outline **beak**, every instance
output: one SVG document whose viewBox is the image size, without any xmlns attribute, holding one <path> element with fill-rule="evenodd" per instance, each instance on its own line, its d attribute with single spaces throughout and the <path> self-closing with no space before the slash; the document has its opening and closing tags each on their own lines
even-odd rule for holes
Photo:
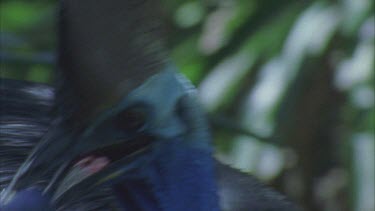
<svg viewBox="0 0 375 211">
<path fill-rule="evenodd" d="M 146 164 L 153 156 L 147 156 L 159 142 L 171 139 L 184 133 L 186 129 L 180 118 L 176 114 L 176 106 L 180 98 L 188 93 L 191 87 L 187 87 L 186 81 L 181 82 L 181 77 L 172 71 L 165 71 L 152 77 L 124 98 L 119 104 L 103 113 L 88 127 L 81 132 L 73 130 L 68 131 L 61 128 L 63 122 L 59 119 L 55 122 L 46 136 L 35 148 L 23 165 L 22 165 L 11 183 L 2 195 L 2 200 L 6 201 L 11 199 L 13 193 L 26 187 L 44 182 L 44 193 L 52 196 L 53 203 L 66 202 L 78 198 L 88 191 L 104 184 L 114 183 L 125 175 L 130 174 Z M 143 126 L 126 132 L 118 130 L 116 126 L 116 118 L 133 105 L 141 102 L 147 106 L 147 117 Z M 105 163 L 98 171 L 86 172 L 91 168 L 91 164 L 82 167 L 80 161 L 91 156 L 95 162 L 99 160 Z"/>
</svg>

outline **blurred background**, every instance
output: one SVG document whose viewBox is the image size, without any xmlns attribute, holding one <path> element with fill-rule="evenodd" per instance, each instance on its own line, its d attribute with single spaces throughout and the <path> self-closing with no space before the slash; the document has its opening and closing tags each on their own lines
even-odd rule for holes
<svg viewBox="0 0 375 211">
<path fill-rule="evenodd" d="M 252 174 L 300 204 L 308 211 L 374 211 L 374 137 L 375 123 L 374 94 L 374 32 L 375 24 L 373 0 L 184 0 L 163 0 L 169 46 L 173 59 L 184 74 L 198 87 L 201 100 L 208 112 L 213 130 L 217 158 L 226 163 L 245 172 Z M 51 83 L 56 47 L 56 0 L 0 0 L 1 77 Z"/>
</svg>

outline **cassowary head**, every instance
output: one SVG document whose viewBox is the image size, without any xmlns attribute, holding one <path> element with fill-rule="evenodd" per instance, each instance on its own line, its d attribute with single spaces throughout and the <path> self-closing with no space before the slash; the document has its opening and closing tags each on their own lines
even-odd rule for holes
<svg viewBox="0 0 375 211">
<path fill-rule="evenodd" d="M 61 4 L 60 18 L 58 74 L 59 85 L 55 101 L 55 118 L 49 130 L 21 167 L 7 189 L 2 195 L 2 200 L 6 201 L 12 199 L 12 194 L 49 176 L 44 192 L 52 196 L 52 201 L 56 206 L 61 202 L 78 198 L 89 191 L 95 191 L 97 187 L 105 185 L 113 187 L 123 206 L 131 210 L 139 209 L 144 210 L 156 208 L 164 210 L 218 210 L 209 135 L 203 114 L 197 104 L 192 86 L 180 75 L 175 72 L 173 64 L 168 60 L 163 45 L 158 5 L 152 0 L 101 0 L 93 2 L 89 0 L 63 0 Z"/>
</svg>

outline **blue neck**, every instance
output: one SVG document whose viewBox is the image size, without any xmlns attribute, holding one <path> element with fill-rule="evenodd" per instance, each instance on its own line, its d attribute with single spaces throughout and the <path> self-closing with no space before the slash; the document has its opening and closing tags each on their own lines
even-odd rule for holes
<svg viewBox="0 0 375 211">
<path fill-rule="evenodd" d="M 211 155 L 211 150 L 194 148 L 181 141 L 168 141 L 157 147 L 155 152 L 156 158 L 139 172 L 137 179 L 125 180 L 114 188 L 119 201 L 126 210 L 154 210 L 173 211 L 177 210 L 182 211 L 186 210 L 203 211 L 214 211 L 219 210 L 217 192 L 213 164 L 213 159 Z"/>
</svg>

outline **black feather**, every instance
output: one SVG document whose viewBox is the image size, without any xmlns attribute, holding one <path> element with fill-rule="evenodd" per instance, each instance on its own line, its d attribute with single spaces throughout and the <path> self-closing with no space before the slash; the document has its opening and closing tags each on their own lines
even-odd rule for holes
<svg viewBox="0 0 375 211">
<path fill-rule="evenodd" d="M 33 148 L 47 132 L 52 120 L 50 113 L 53 104 L 54 96 L 54 89 L 46 85 L 23 81 L 19 81 L 8 79 L 0 79 L 0 134 L 0 192 L 8 185 L 18 169 L 25 160 Z M 89 192 L 80 198 L 74 201 L 67 201 L 57 210 L 103 210 L 103 211 L 115 209 L 117 207 L 112 197 L 110 189 L 103 188 L 95 192 Z M 48 175 L 43 179 L 41 179 L 37 185 L 45 186 L 53 175 Z"/>
<path fill-rule="evenodd" d="M 295 205 L 286 199 L 286 197 L 278 193 L 260 182 L 254 177 L 216 161 L 217 179 L 219 187 L 220 205 L 223 211 L 295 211 L 300 210 Z"/>
</svg>

